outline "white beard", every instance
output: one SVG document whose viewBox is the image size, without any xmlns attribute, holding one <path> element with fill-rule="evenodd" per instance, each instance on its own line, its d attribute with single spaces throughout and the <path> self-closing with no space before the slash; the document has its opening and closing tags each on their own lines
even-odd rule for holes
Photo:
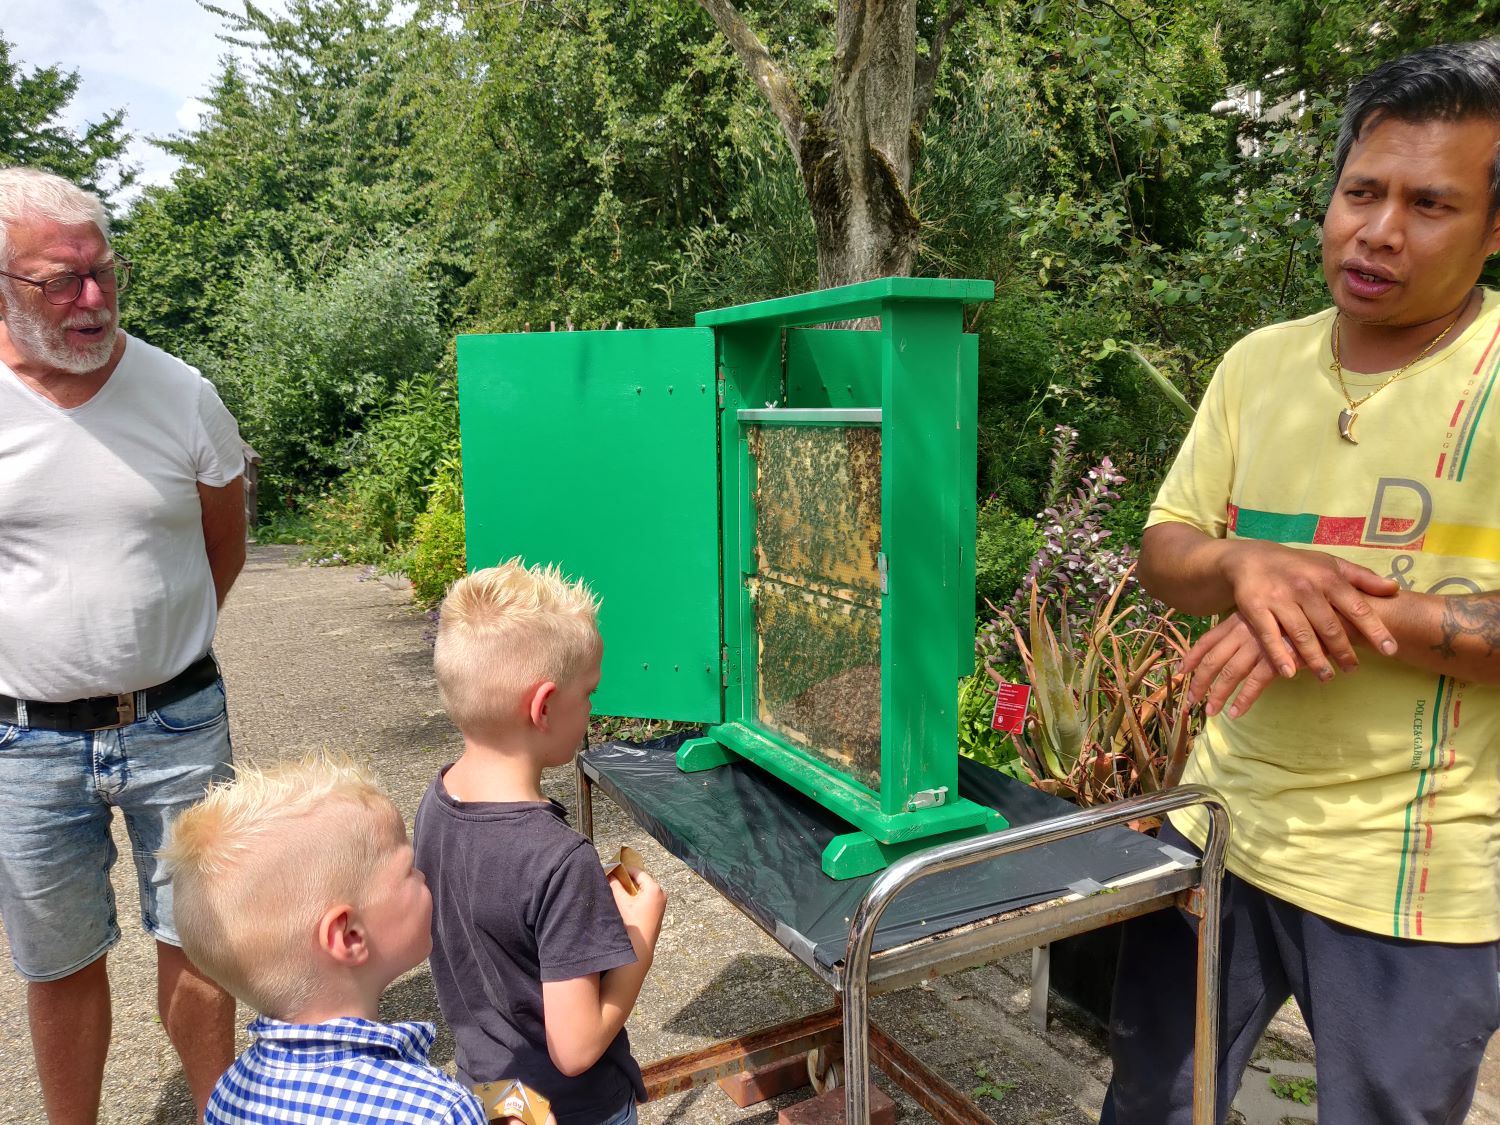
<svg viewBox="0 0 1500 1125">
<path fill-rule="evenodd" d="M 73 313 L 62 326 L 54 325 L 24 307 L 23 301 L 13 300 L 7 303 L 4 319 L 12 345 L 28 360 L 76 375 L 86 375 L 98 370 L 107 364 L 114 350 L 118 328 L 116 315 L 102 309 L 92 313 Z M 105 330 L 96 341 L 82 346 L 69 346 L 64 328 L 103 326 Z"/>
</svg>

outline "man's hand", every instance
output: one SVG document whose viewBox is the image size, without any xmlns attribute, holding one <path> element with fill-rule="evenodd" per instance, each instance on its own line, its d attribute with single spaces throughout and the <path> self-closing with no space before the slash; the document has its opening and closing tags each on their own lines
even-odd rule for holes
<svg viewBox="0 0 1500 1125">
<path fill-rule="evenodd" d="M 1258 639 L 1238 613 L 1232 613 L 1197 641 L 1183 660 L 1182 671 L 1190 678 L 1187 695 L 1189 704 L 1205 702 L 1205 713 L 1210 716 L 1218 713 L 1233 695 L 1227 714 L 1231 720 L 1245 713 L 1269 684 L 1277 678 L 1277 670 L 1267 659 Z M 1294 662 L 1301 663 L 1290 643 L 1283 638 L 1282 643 Z"/>
<path fill-rule="evenodd" d="M 1222 558 L 1222 571 L 1232 590 L 1236 613 L 1258 642 L 1261 654 L 1278 674 L 1289 679 L 1297 673 L 1298 660 L 1324 682 L 1334 675 L 1333 663 L 1347 673 L 1359 666 L 1349 626 L 1359 638 L 1387 656 L 1396 653 L 1396 642 L 1367 599 L 1394 596 L 1401 590 L 1397 583 L 1368 569 L 1321 552 L 1295 549 L 1263 541 L 1236 540 Z M 1248 657 L 1237 653 L 1240 664 Z"/>
<path fill-rule="evenodd" d="M 1170 522 L 1154 525 L 1144 532 L 1139 573 L 1144 588 L 1168 604 L 1191 614 L 1226 613 L 1224 621 L 1194 644 L 1182 666 L 1190 676 L 1188 700 L 1205 702 L 1210 716 L 1229 704 L 1229 717 L 1243 715 L 1276 676 L 1291 678 L 1305 668 L 1326 682 L 1339 670 L 1352 673 L 1358 666 L 1355 644 L 1367 644 L 1388 656 L 1396 654 L 1397 642 L 1392 630 L 1400 587 L 1395 581 L 1321 551 L 1294 548 L 1263 540 L 1219 539 L 1191 525 Z"/>
<path fill-rule="evenodd" d="M 1257 639 L 1264 657 L 1280 676 L 1296 675 L 1296 657 L 1324 681 L 1334 675 L 1334 664 L 1348 672 L 1358 665 L 1353 643 L 1357 638 L 1388 655 L 1394 654 L 1396 641 L 1370 602 L 1394 597 L 1400 590 L 1397 582 L 1320 551 L 1297 549 L 1262 540 L 1218 538 L 1187 524 L 1168 522 L 1154 525 L 1144 531 L 1138 575 L 1147 591 L 1178 610 L 1195 615 L 1219 614 L 1237 610 Z M 1284 637 L 1292 643 L 1291 651 L 1281 642 Z"/>
</svg>

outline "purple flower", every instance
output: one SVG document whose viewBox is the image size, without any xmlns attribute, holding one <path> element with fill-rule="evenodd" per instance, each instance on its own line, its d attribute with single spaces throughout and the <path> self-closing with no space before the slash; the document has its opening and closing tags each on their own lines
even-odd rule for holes
<svg viewBox="0 0 1500 1125">
<path fill-rule="evenodd" d="M 1126 482 L 1109 457 L 1079 474 L 1075 454 L 1078 431 L 1059 425 L 1054 430 L 1047 496 L 1036 518 L 1041 525 L 1043 545 L 1029 565 L 1026 576 L 1010 600 L 976 632 L 976 646 L 983 656 L 1008 663 L 1017 658 L 1010 622 L 1024 620 L 1034 584 L 1040 596 L 1060 605 L 1063 614 L 1073 628 L 1081 628 L 1097 605 L 1112 592 L 1135 563 L 1136 552 L 1129 544 L 1119 549 L 1107 543 L 1112 533 L 1101 524 L 1120 496 L 1113 489 Z M 1138 587 L 1133 577 L 1128 578 L 1125 599 L 1139 602 Z"/>
</svg>

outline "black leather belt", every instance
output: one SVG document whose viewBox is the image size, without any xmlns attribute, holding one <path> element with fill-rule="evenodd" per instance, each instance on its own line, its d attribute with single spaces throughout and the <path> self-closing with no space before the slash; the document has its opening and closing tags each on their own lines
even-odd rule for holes
<svg viewBox="0 0 1500 1125">
<path fill-rule="evenodd" d="M 0 722 L 35 729 L 66 731 L 88 731 L 121 727 L 143 718 L 152 711 L 187 697 L 217 681 L 221 674 L 213 656 L 210 652 L 166 682 L 143 691 L 95 697 L 64 702 L 22 701 L 0 694 Z"/>
</svg>

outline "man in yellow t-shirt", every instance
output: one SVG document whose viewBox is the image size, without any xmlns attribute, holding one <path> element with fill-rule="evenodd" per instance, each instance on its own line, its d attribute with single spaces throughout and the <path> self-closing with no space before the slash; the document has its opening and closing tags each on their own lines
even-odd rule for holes
<svg viewBox="0 0 1500 1125">
<path fill-rule="evenodd" d="M 1428 48 L 1377 69 L 1351 90 L 1336 153 L 1337 182 L 1323 225 L 1323 266 L 1335 308 L 1250 334 L 1226 354 L 1148 519 L 1139 569 L 1145 587 L 1187 613 L 1228 615 L 1191 651 L 1185 666 L 1210 715 L 1183 779 L 1219 790 L 1233 815 L 1223 909 L 1224 966 L 1218 1120 L 1222 1120 L 1262 1031 L 1289 995 L 1296 998 L 1315 1040 L 1321 1125 L 1460 1123 L 1468 1109 L 1486 1044 L 1500 1022 L 1500 401 L 1500 294 L 1475 287 L 1485 259 L 1500 246 L 1500 39 Z M 1112 1029 L 1115 1072 L 1101 1125 L 1169 1125 L 1190 1120 L 1194 935 L 1185 917 L 1169 912 L 1141 920 L 1127 934 Z M 1162 837 L 1201 846 L 1203 816 L 1176 813 Z"/>
</svg>

